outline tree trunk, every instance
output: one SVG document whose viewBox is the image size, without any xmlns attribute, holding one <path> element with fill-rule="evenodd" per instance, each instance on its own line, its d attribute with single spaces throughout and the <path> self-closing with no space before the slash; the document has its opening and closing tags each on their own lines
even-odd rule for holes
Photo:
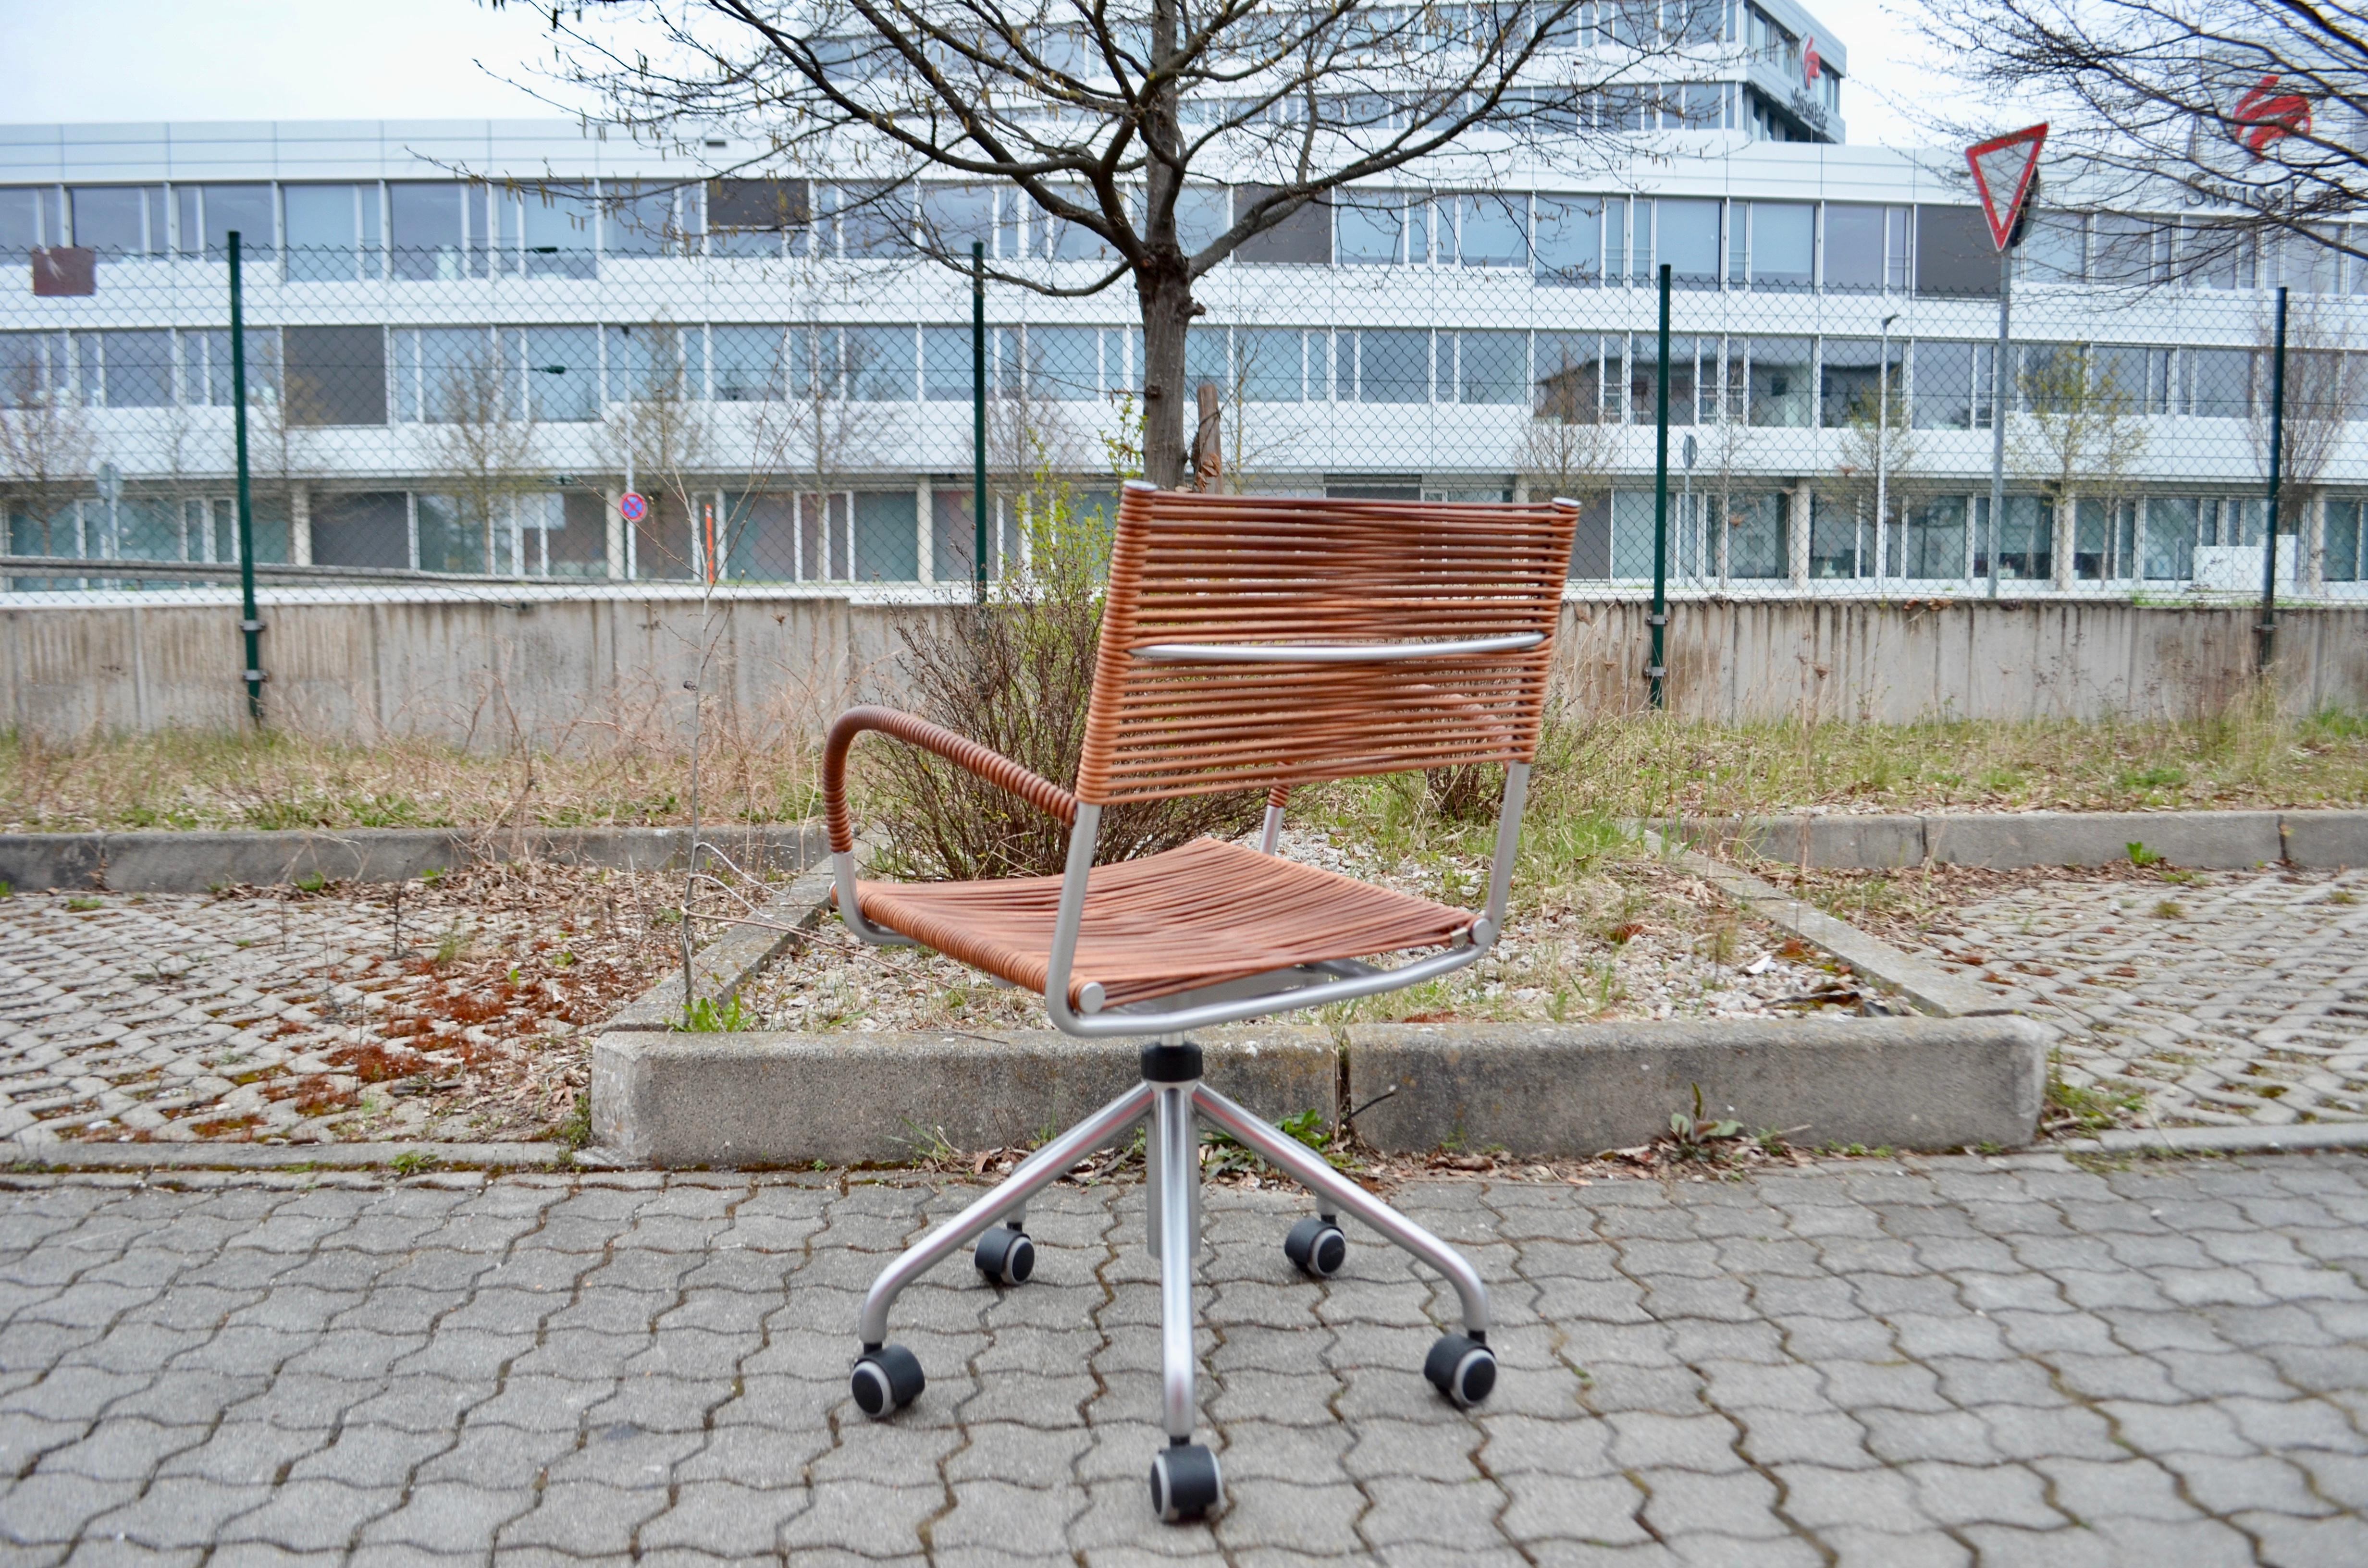
<svg viewBox="0 0 2368 1568">
<path fill-rule="evenodd" d="M 1190 399 L 1185 385 L 1186 337 L 1193 310 L 1190 282 L 1180 267 L 1139 274 L 1138 289 L 1144 324 L 1145 355 L 1143 395 L 1144 478 L 1166 490 L 1184 483 L 1187 455 L 1184 412 Z"/>
</svg>

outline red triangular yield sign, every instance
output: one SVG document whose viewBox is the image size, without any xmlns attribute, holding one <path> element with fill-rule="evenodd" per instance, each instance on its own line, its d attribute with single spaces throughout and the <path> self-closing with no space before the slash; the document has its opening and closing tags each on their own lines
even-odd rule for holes
<svg viewBox="0 0 2368 1568">
<path fill-rule="evenodd" d="M 2049 129 L 2045 122 L 1969 147 L 1966 154 L 1996 246 L 2002 251 L 2007 247 L 2021 209 L 2028 195 L 2040 153 Z"/>
</svg>

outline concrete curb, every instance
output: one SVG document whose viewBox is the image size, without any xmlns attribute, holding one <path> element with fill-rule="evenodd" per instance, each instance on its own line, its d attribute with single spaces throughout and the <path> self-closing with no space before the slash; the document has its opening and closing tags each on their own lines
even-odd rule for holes
<svg viewBox="0 0 2368 1568">
<path fill-rule="evenodd" d="M 365 1168 L 392 1166 L 409 1156 L 438 1166 L 513 1169 L 564 1168 L 574 1163 L 568 1146 L 557 1143 L 367 1142 L 296 1144 L 211 1143 L 84 1144 L 62 1143 L 18 1148 L 8 1154 L 0 1168 L 19 1171 L 113 1170 L 274 1170 L 294 1168 Z"/>
<path fill-rule="evenodd" d="M 1947 973 L 1820 911 L 1806 901 L 1707 856 L 1680 848 L 1671 858 L 1781 928 L 1828 952 L 1859 973 L 1897 992 L 1920 1009 L 1941 1017 L 1975 1017 L 2013 1012 L 2014 1008 L 1975 983 Z M 1669 855 L 1659 835 L 1649 830 L 1644 835 L 1648 850 Z"/>
<path fill-rule="evenodd" d="M 804 934 L 813 931 L 831 907 L 832 876 L 826 869 L 800 876 L 757 911 L 751 924 L 733 926 L 727 934 L 693 956 L 692 978 L 696 994 L 719 1001 L 734 995 L 767 961 L 800 944 Z M 682 980 L 678 971 L 599 1025 L 600 1030 L 667 1030 L 683 1016 L 684 1000 Z"/>
<path fill-rule="evenodd" d="M 1740 1119 L 1749 1131 L 1772 1127 L 1812 1145 L 1837 1143 L 1930 1150 L 2029 1143 L 2043 1105 L 2049 1031 L 2023 1018 L 1912 1018 L 1655 1021 L 1585 1025 L 1359 1026 L 1351 1033 L 1349 1093 L 1363 1101 L 1391 1088 L 1399 1092 L 1358 1115 L 1357 1133 L 1383 1151 L 1501 1147 L 1519 1154 L 1577 1157 L 1645 1143 L 1669 1131 L 1671 1112 L 1691 1110 L 1697 1085 L 1706 1116 Z"/>
<path fill-rule="evenodd" d="M 2266 1153 L 2368 1148 L 2368 1123 L 2317 1123 L 2263 1126 L 2112 1130 L 2090 1139 L 2068 1141 L 2057 1146 L 2064 1153 Z"/>
<path fill-rule="evenodd" d="M 664 1033 L 618 1030 L 601 1034 L 593 1045 L 592 1097 L 595 1141 L 625 1159 L 662 1165 L 757 1166 L 908 1162 L 937 1143 L 970 1151 L 1029 1142 L 1082 1118 L 1139 1082 L 1135 1051 L 1126 1045 L 1082 1040 L 1049 1030 L 965 1033 Z M 1315 1108 L 1329 1120 L 1338 1105 L 1338 1053 L 1325 1029 L 1248 1027 L 1195 1033 L 1207 1053 L 1211 1081 L 1260 1115 L 1279 1119 Z"/>
<path fill-rule="evenodd" d="M 1739 856 L 1808 869 L 1897 869 L 1931 861 L 1991 869 L 2126 864 L 2133 841 L 2177 867 L 2239 869 L 2277 861 L 2310 869 L 2368 866 L 2368 811 L 2317 809 L 2283 811 L 2120 812 L 1950 812 L 1921 815 L 1797 814 L 1763 819 L 1697 818 L 1643 824 L 1721 856 Z"/>
<path fill-rule="evenodd" d="M 66 889 L 132 892 L 198 893 L 233 883 L 269 885 L 310 879 L 381 882 L 405 880 L 432 869 L 529 858 L 636 870 L 679 864 L 689 846 L 688 828 L 518 829 L 370 829 L 276 832 L 170 832 L 0 835 L 0 880 L 17 889 Z M 702 829 L 700 837 L 746 870 L 800 871 L 825 858 L 826 844 L 818 822 L 764 827 L 722 826 Z"/>
<path fill-rule="evenodd" d="M 1338 1108 L 1395 1091 L 1358 1116 L 1359 1137 L 1385 1153 L 1497 1146 L 1525 1154 L 1579 1158 L 1650 1141 L 1701 1085 L 1708 1113 L 1809 1134 L 1809 1141 L 1928 1149 L 2029 1142 L 2042 1106 L 2048 1031 L 2025 1018 L 1969 1019 L 1710 1020 L 1587 1025 L 1353 1026 L 1345 1051 L 1321 1028 L 1244 1028 L 1202 1033 L 1211 1083 L 1269 1119 Z M 1078 1119 L 1137 1081 L 1133 1051 L 1045 1031 L 885 1034 L 698 1034 L 615 1030 L 596 1040 L 593 1075 L 594 1138 L 620 1159 L 665 1166 L 760 1166 L 905 1162 L 937 1143 L 966 1151 L 1028 1142 Z"/>
</svg>

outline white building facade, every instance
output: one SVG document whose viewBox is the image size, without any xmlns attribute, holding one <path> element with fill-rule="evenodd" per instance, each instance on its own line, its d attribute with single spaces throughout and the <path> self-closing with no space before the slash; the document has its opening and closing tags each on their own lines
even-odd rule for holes
<svg viewBox="0 0 2368 1568">
<path fill-rule="evenodd" d="M 1680 586 L 1745 593 L 1961 593 L 1996 574 L 2026 594 L 2236 590 L 2260 575 L 2274 289 L 2289 287 L 2289 498 L 2281 523 L 2294 592 L 2362 593 L 2368 468 L 2353 349 L 2368 349 L 2368 267 L 2319 245 L 2226 245 L 2205 214 L 2174 210 L 2044 220 L 2018 260 L 2009 377 L 2009 501 L 1995 530 L 1987 515 L 1998 288 L 1995 255 L 1952 165 L 1843 142 L 1846 51 L 1800 8 L 1770 0 L 1705 12 L 1697 76 L 1607 108 L 1633 154 L 1582 177 L 1533 157 L 1479 179 L 1359 189 L 1255 241 L 1200 282 L 1188 380 L 1219 388 L 1231 482 L 1247 490 L 1466 498 L 1568 492 L 1587 504 L 1574 579 L 1633 585 L 1652 572 L 1659 267 L 1671 269 L 1671 570 Z M 914 233 L 977 237 L 999 269 L 1072 288 L 1108 268 L 1098 238 L 1054 231 L 1008 192 L 928 183 L 883 199 L 814 170 L 760 180 L 737 173 L 752 148 L 726 129 L 654 148 L 562 121 L 0 126 L 0 399 L 12 585 L 21 592 L 73 584 L 27 559 L 224 561 L 233 555 L 228 235 L 240 234 L 257 556 L 304 564 L 565 579 L 926 584 L 970 578 L 973 347 L 970 280 L 911 254 Z M 1100 504 L 1128 464 L 1142 358 L 1131 290 L 1062 300 L 998 282 L 987 290 L 989 404 L 1000 562 L 1024 506 Z M 1186 202 L 1188 229 L 1212 233 L 1231 219 L 1233 193 L 1211 185 Z"/>
</svg>

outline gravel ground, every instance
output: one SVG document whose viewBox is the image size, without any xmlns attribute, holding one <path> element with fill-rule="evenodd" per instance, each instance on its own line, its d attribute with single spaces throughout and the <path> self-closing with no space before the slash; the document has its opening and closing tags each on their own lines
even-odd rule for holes
<svg viewBox="0 0 2368 1568">
<path fill-rule="evenodd" d="M 679 878 L 527 865 L 474 869 L 393 887 L 335 885 L 320 891 L 233 889 L 219 896 L 19 894 L 0 901 L 0 1135 L 22 1143 L 214 1140 L 272 1142 L 529 1139 L 564 1134 L 588 1078 L 589 1028 L 649 984 L 677 950 L 669 910 L 680 898 Z"/>
<path fill-rule="evenodd" d="M 1507 932 L 1487 959 L 1446 979 L 1350 1005 L 1339 1013 L 1342 1021 L 1577 1021 L 1588 1019 L 1789 1016 L 1882 1006 L 1818 953 L 1729 904 L 1708 883 L 1653 861 L 1617 861 L 1558 888 L 1528 888 L 1517 878 Z M 743 1003 L 770 1029 L 873 1031 L 1043 1027 L 1042 1001 L 939 956 L 862 947 L 833 921 L 798 955 L 769 965 L 743 994 Z M 1386 865 L 1357 846 L 1304 831 L 1285 833 L 1283 851 L 1295 860 L 1471 907 L 1478 903 L 1487 869 L 1485 859 Z"/>
</svg>

